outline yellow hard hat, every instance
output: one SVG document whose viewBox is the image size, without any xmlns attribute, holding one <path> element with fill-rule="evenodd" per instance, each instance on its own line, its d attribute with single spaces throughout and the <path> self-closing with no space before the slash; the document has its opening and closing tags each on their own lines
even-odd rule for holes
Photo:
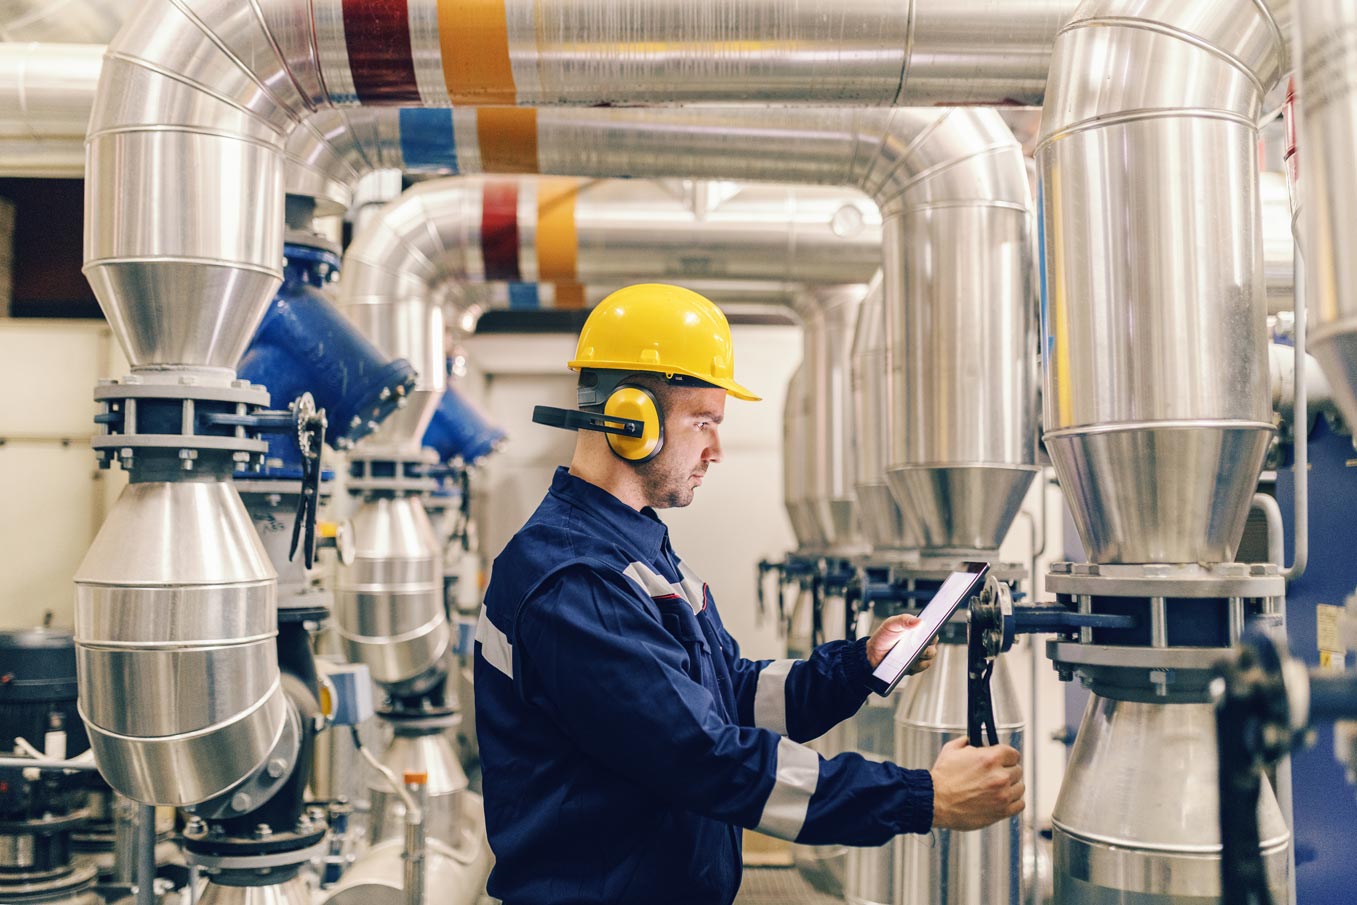
<svg viewBox="0 0 1357 905">
<path fill-rule="evenodd" d="M 729 324 L 723 312 L 710 300 L 691 290 L 669 284 L 639 284 L 617 290 L 601 301 L 592 311 L 581 330 L 576 357 L 567 364 L 572 369 L 600 369 L 651 372 L 669 376 L 684 375 L 712 384 L 743 400 L 757 401 L 761 398 L 734 380 L 733 344 Z"/>
</svg>

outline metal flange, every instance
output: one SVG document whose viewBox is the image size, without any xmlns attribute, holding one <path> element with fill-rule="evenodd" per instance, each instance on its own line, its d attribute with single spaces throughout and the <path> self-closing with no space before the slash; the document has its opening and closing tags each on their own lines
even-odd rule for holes
<svg viewBox="0 0 1357 905">
<path fill-rule="evenodd" d="M 1274 563 L 1164 564 L 1109 564 L 1060 562 L 1051 564 L 1045 584 L 1048 591 L 1058 594 L 1119 597 L 1208 598 L 1270 598 L 1285 595 L 1285 582 Z"/>
</svg>

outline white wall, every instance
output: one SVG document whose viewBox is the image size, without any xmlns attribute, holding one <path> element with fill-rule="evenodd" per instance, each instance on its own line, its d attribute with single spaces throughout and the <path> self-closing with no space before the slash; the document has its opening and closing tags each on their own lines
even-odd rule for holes
<svg viewBox="0 0 1357 905">
<path fill-rule="evenodd" d="M 795 543 L 782 506 L 781 413 L 786 384 L 800 359 L 800 329 L 793 327 L 736 325 L 737 378 L 763 396 L 762 403 L 729 402 L 721 432 L 725 461 L 713 466 L 690 507 L 662 512 L 676 552 L 710 585 L 728 629 L 750 657 L 772 657 L 782 652 L 775 624 L 756 624 L 755 565 L 760 558 L 779 558 Z M 557 464 L 568 464 L 574 445 L 574 434 L 530 423 L 534 404 L 574 407 L 576 375 L 564 366 L 575 351 L 575 335 L 481 335 L 466 340 L 468 355 L 483 383 L 483 403 L 510 433 L 504 449 L 489 461 L 479 485 L 478 513 L 483 553 L 491 561 L 541 500 Z"/>
<path fill-rule="evenodd" d="M 126 478 L 117 469 L 101 472 L 88 442 L 95 431 L 93 390 L 98 378 L 126 372 L 126 367 L 108 328 L 100 321 L 0 319 L 0 494 L 0 627 L 34 626 L 51 610 L 55 623 L 69 626 L 73 619 L 73 574 Z"/>
</svg>

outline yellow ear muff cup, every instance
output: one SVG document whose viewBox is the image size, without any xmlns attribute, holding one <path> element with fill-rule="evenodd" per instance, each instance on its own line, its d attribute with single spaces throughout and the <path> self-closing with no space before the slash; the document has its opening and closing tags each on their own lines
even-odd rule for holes
<svg viewBox="0 0 1357 905">
<path fill-rule="evenodd" d="M 604 407 L 604 415 L 633 419 L 643 422 L 643 436 L 634 438 L 613 434 L 606 434 L 609 445 L 615 454 L 628 461 L 638 464 L 649 460 L 659 453 L 663 443 L 663 422 L 659 406 L 650 392 L 644 388 L 624 385 L 617 388 L 609 397 Z"/>
</svg>

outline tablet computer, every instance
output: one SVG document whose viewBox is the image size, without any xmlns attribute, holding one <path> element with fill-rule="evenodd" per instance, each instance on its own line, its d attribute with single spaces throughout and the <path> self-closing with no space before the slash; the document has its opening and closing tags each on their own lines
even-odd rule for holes
<svg viewBox="0 0 1357 905">
<path fill-rule="evenodd" d="M 963 570 L 949 575 L 920 614 L 920 622 L 900 636 L 869 678 L 869 684 L 878 695 L 885 696 L 892 691 L 958 608 L 980 592 L 989 570 L 988 563 L 966 562 Z"/>
</svg>

